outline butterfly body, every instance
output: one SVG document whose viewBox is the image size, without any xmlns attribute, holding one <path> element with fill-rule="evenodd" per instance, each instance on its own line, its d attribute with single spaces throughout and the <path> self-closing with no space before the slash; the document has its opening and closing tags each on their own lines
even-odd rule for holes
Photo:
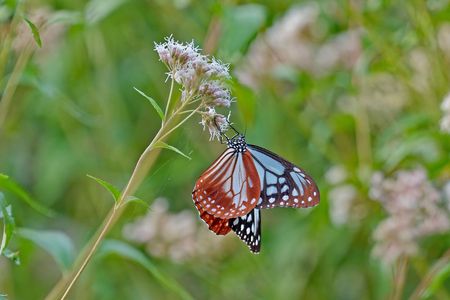
<svg viewBox="0 0 450 300">
<path fill-rule="evenodd" d="M 194 202 L 201 218 L 205 221 L 211 231 L 219 235 L 224 235 L 233 230 L 249 247 L 252 252 L 259 253 L 261 244 L 261 209 L 280 207 L 295 207 L 305 208 L 317 205 L 320 200 L 319 190 L 310 176 L 300 168 L 272 152 L 259 146 L 247 144 L 243 135 L 238 135 L 228 140 L 227 148 L 199 178 L 192 193 Z"/>
</svg>

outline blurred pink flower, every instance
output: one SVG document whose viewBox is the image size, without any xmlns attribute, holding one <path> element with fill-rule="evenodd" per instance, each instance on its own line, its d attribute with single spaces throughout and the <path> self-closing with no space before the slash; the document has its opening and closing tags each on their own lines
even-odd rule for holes
<svg viewBox="0 0 450 300">
<path fill-rule="evenodd" d="M 370 197 L 380 202 L 388 214 L 388 217 L 379 224 L 373 234 L 374 239 L 376 244 L 373 250 L 373 255 L 379 258 L 386 263 L 390 264 L 396 261 L 400 256 L 412 256 L 418 253 L 418 242 L 420 238 L 427 236 L 445 232 L 450 229 L 450 222 L 447 209 L 439 207 L 441 201 L 439 191 L 429 182 L 425 171 L 421 168 L 409 171 L 401 171 L 396 174 L 394 178 L 386 178 L 380 173 L 374 173 L 372 180 L 372 185 L 370 191 Z"/>
<path fill-rule="evenodd" d="M 263 80 L 277 72 L 280 67 L 287 67 L 310 73 L 317 76 L 325 75 L 337 67 L 342 68 L 352 68 L 361 55 L 361 30 L 357 29 L 344 32 L 336 35 L 328 40 L 323 41 L 323 27 L 318 19 L 319 13 L 319 6 L 314 3 L 296 6 L 291 9 L 270 28 L 253 42 L 240 67 L 237 71 L 237 75 L 241 82 L 255 88 L 261 85 Z"/>
<path fill-rule="evenodd" d="M 192 212 L 187 210 L 176 213 L 169 212 L 168 202 L 164 199 L 158 197 L 152 205 L 148 213 L 143 217 L 129 224 L 124 227 L 123 235 L 129 240 L 146 245 L 146 249 L 151 255 L 162 258 L 166 258 L 176 262 L 182 262 L 198 258 L 204 259 L 208 257 L 222 253 L 221 248 L 224 239 L 217 239 L 202 227 L 200 227 L 196 216 Z"/>
</svg>

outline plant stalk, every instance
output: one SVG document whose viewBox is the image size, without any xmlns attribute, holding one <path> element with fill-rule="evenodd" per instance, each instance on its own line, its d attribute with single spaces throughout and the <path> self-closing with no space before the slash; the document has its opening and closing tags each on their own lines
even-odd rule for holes
<svg viewBox="0 0 450 300">
<path fill-rule="evenodd" d="M 198 111 L 200 107 L 194 110 L 186 117 L 176 124 L 172 126 L 171 125 L 179 114 L 189 103 L 189 100 L 180 105 L 163 124 L 158 132 L 152 141 L 141 155 L 126 186 L 114 206 L 110 211 L 104 221 L 83 251 L 77 260 L 71 272 L 65 276 L 64 275 L 50 292 L 45 299 L 48 300 L 61 299 L 65 299 L 98 248 L 106 235 L 118 220 L 126 206 L 126 199 L 134 193 L 140 185 L 148 172 L 154 163 L 161 149 L 156 147 L 157 143 L 164 140 L 171 133 L 185 122 Z M 169 97 L 172 97 L 170 92 Z"/>
<path fill-rule="evenodd" d="M 411 300 L 417 300 L 421 298 L 430 284 L 433 278 L 449 263 L 450 263 L 450 249 L 448 249 L 438 261 L 432 266 L 428 272 L 421 281 L 410 297 Z"/>
<path fill-rule="evenodd" d="M 406 274 L 408 262 L 407 257 L 403 256 L 401 257 L 400 257 L 397 263 L 395 275 L 394 280 L 394 285 L 391 299 L 394 300 L 400 300 L 402 296 L 406 277 Z"/>
</svg>

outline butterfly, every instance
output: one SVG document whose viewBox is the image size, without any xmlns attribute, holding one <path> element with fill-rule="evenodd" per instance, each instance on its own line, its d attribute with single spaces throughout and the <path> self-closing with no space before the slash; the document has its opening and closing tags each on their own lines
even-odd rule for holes
<svg viewBox="0 0 450 300">
<path fill-rule="evenodd" d="M 270 151 L 255 145 L 247 144 L 244 136 L 232 127 L 236 134 L 230 139 L 225 134 L 227 148 L 198 179 L 192 193 L 193 200 L 201 218 L 208 225 L 209 229 L 218 235 L 227 235 L 231 230 L 235 232 L 242 241 L 246 243 L 252 253 L 259 253 L 261 248 L 261 209 L 280 207 L 306 208 L 316 206 L 320 201 L 320 195 L 317 185 L 305 171 Z"/>
</svg>

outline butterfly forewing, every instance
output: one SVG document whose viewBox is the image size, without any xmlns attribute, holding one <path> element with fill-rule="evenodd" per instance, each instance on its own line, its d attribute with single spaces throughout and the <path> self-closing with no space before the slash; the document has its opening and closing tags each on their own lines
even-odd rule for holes
<svg viewBox="0 0 450 300">
<path fill-rule="evenodd" d="M 260 253 L 261 241 L 261 224 L 260 209 L 255 208 L 248 214 L 244 216 L 229 220 L 229 225 L 234 232 L 238 235 L 240 239 L 246 243 L 252 252 L 256 253 Z"/>
<path fill-rule="evenodd" d="M 274 153 L 261 147 L 253 145 L 248 145 L 248 149 L 252 156 L 260 179 L 261 192 L 258 202 L 258 207 L 264 208 L 283 207 L 298 207 L 305 208 L 314 206 L 318 204 L 320 200 L 319 190 L 311 177 L 298 167 Z"/>
<path fill-rule="evenodd" d="M 213 216 L 224 219 L 233 218 L 246 215 L 256 206 L 260 193 L 260 181 L 252 156 L 247 151 L 243 152 L 239 152 L 233 148 L 228 148 L 200 177 L 195 186 L 193 193 L 193 199 L 198 209 L 203 211 Z"/>
</svg>

